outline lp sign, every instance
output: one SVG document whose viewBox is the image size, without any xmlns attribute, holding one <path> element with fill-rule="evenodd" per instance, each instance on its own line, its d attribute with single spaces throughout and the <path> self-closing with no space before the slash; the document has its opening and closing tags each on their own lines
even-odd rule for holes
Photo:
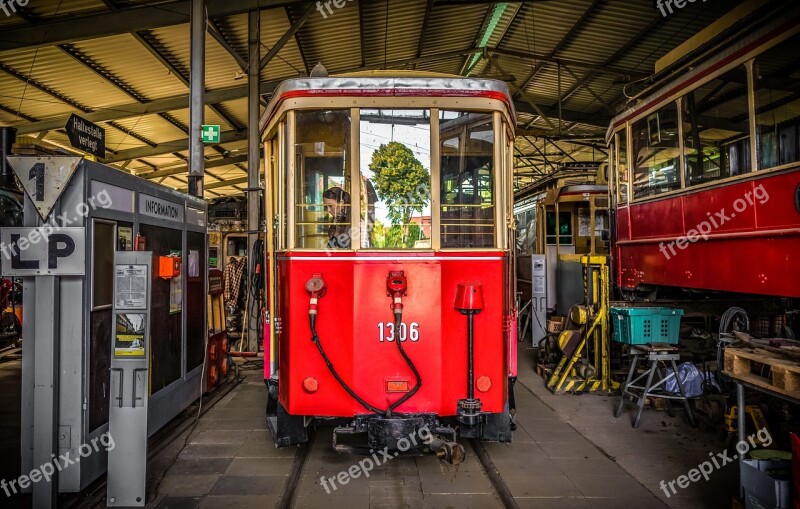
<svg viewBox="0 0 800 509">
<path fill-rule="evenodd" d="M 38 228 L 3 228 L 0 232 L 0 236 L 3 259 L 2 275 L 17 277 L 50 275 L 48 276 L 85 275 L 85 228 L 63 228 L 53 229 L 47 226 Z"/>
</svg>

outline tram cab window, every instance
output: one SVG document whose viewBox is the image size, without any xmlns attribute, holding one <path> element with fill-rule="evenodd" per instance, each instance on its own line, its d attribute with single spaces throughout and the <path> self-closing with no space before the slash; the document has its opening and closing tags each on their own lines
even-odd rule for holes
<svg viewBox="0 0 800 509">
<path fill-rule="evenodd" d="M 798 69 L 797 47 L 800 42 L 800 35 L 795 35 L 765 52 L 756 58 L 754 64 L 754 84 L 758 157 L 758 169 L 764 169 L 800 161 L 800 146 L 798 142 L 800 131 L 800 76 Z"/>
<path fill-rule="evenodd" d="M 360 161 L 361 171 L 360 200 L 361 248 L 374 249 L 431 249 L 431 201 L 430 110 L 362 109 L 360 113 Z"/>
<path fill-rule="evenodd" d="M 439 120 L 441 169 L 440 184 L 441 220 L 441 248 L 486 248 L 495 246 L 494 230 L 495 204 L 493 193 L 494 177 L 494 130 L 492 114 L 446 111 L 441 111 Z"/>
<path fill-rule="evenodd" d="M 560 211 L 558 218 L 558 225 L 556 225 L 556 217 L 555 212 L 546 212 L 546 245 L 556 245 L 556 227 L 559 231 L 558 238 L 558 245 L 574 245 L 572 218 L 572 213 Z"/>
<path fill-rule="evenodd" d="M 681 185 L 679 171 L 679 147 L 677 106 L 675 102 L 670 102 L 659 110 L 634 123 L 632 127 L 633 157 L 634 168 L 633 177 L 633 198 L 643 198 L 674 190 L 680 189 Z"/>
<path fill-rule="evenodd" d="M 750 171 L 750 142 L 749 131 L 746 68 L 738 67 L 703 85 L 684 96 L 681 101 L 686 171 L 686 186 L 692 186 L 745 173 Z"/>
<path fill-rule="evenodd" d="M 310 249 L 323 249 L 329 246 L 332 232 L 342 242 L 336 242 L 332 247 L 337 248 L 349 246 L 350 222 L 350 203 L 343 199 L 337 206 L 335 217 L 326 206 L 323 195 L 327 190 L 338 188 L 344 191 L 342 197 L 349 196 L 350 186 L 349 172 L 350 110 L 312 110 L 296 112 L 295 157 L 295 247 Z"/>
</svg>

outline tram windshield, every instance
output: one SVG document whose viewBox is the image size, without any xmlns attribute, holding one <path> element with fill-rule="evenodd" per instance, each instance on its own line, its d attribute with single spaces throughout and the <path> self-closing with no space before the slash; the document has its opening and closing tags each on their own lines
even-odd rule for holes
<svg viewBox="0 0 800 509">
<path fill-rule="evenodd" d="M 431 135 L 430 110 L 362 109 L 360 122 L 361 202 L 361 248 L 392 249 L 431 248 Z"/>
</svg>

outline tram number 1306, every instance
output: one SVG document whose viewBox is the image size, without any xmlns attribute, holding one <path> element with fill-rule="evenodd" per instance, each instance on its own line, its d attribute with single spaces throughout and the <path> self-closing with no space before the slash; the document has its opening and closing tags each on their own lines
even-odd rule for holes
<svg viewBox="0 0 800 509">
<path fill-rule="evenodd" d="M 400 324 L 399 338 L 401 342 L 405 342 L 407 339 L 413 342 L 417 342 L 419 339 L 419 325 L 416 321 L 409 324 L 403 323 Z M 378 322 L 379 338 L 379 342 L 391 342 L 395 341 L 396 327 L 395 323 L 391 322 Z"/>
</svg>

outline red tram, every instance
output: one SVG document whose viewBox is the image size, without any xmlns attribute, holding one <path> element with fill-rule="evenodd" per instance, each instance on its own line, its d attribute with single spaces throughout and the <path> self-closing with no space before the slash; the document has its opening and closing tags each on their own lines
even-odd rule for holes
<svg viewBox="0 0 800 509">
<path fill-rule="evenodd" d="M 459 436 L 510 442 L 509 377 L 515 374 L 509 344 L 515 345 L 512 213 L 512 177 L 515 113 L 506 84 L 497 81 L 414 74 L 375 74 L 290 80 L 279 86 L 261 121 L 265 152 L 268 273 L 266 277 L 269 325 L 265 327 L 265 379 L 269 389 L 268 422 L 277 446 L 306 442 L 308 424 L 314 417 L 335 422 L 334 446 L 345 434 L 366 434 L 370 448 L 398 449 L 398 442 L 425 426 L 452 442 Z"/>
<path fill-rule="evenodd" d="M 694 293 L 712 291 L 736 300 L 736 296 L 800 298 L 800 84 L 797 51 L 800 46 L 800 15 L 794 5 L 777 15 L 754 16 L 746 26 L 731 27 L 726 36 L 701 46 L 692 54 L 701 56 L 659 73 L 667 78 L 636 99 L 636 105 L 613 119 L 608 135 L 612 165 L 611 192 L 616 224 L 613 251 L 617 286 L 630 297 L 642 289 L 650 292 L 680 288 Z"/>
</svg>

